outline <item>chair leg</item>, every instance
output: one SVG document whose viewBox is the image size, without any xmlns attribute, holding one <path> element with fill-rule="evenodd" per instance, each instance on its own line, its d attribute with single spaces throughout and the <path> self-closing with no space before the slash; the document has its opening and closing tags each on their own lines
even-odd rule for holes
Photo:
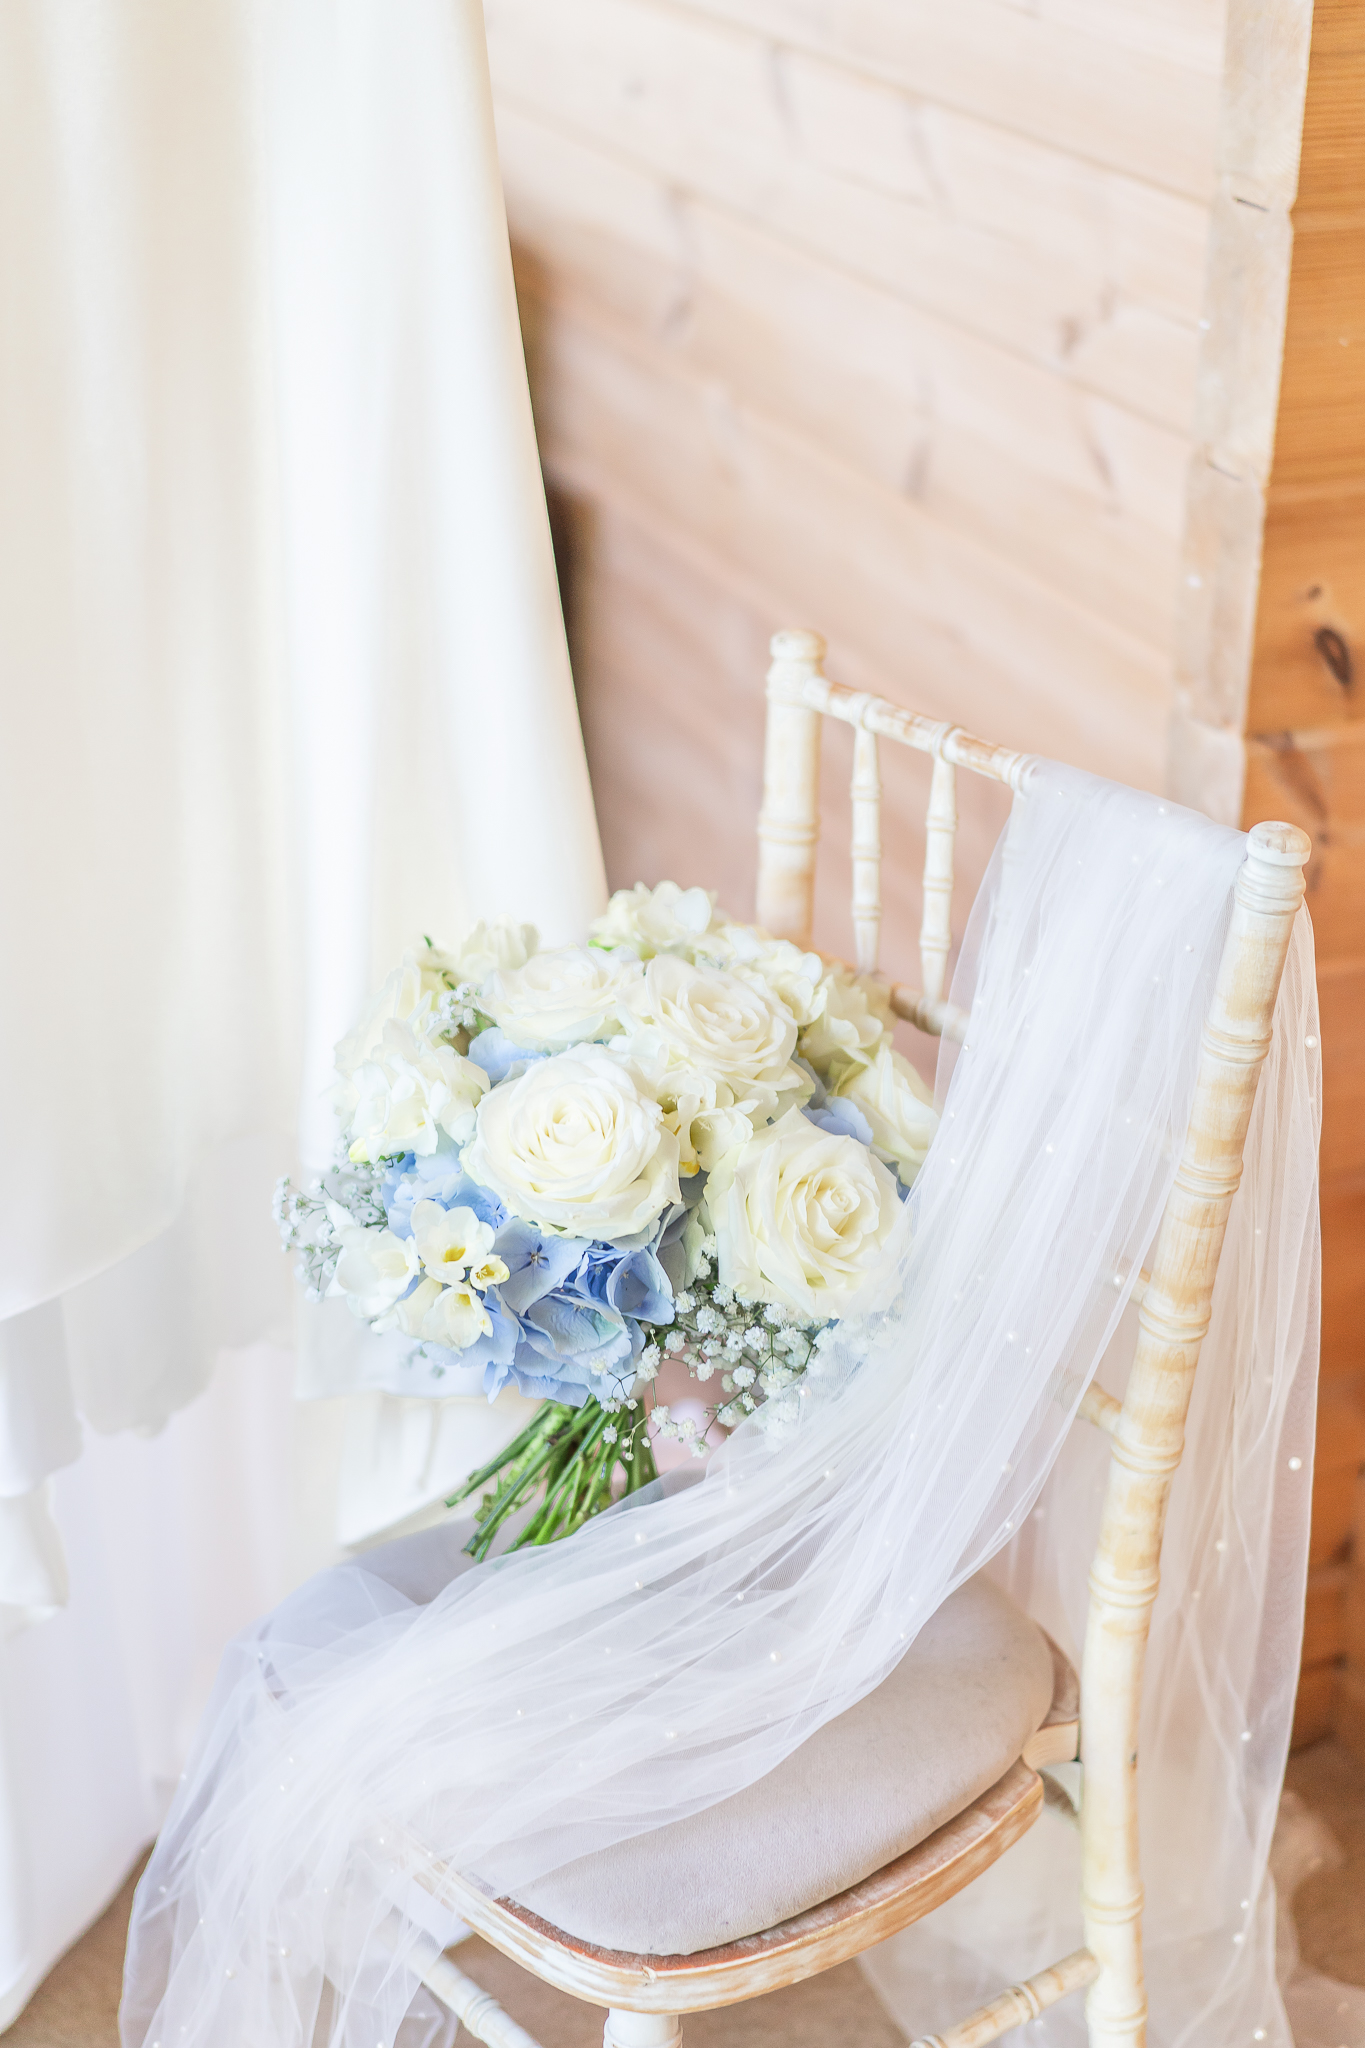
<svg viewBox="0 0 1365 2048">
<path fill-rule="evenodd" d="M 682 2040 L 681 2020 L 675 2015 L 645 2014 L 613 2009 L 608 2012 L 603 2039 L 604 2048 L 678 2048 Z"/>
</svg>

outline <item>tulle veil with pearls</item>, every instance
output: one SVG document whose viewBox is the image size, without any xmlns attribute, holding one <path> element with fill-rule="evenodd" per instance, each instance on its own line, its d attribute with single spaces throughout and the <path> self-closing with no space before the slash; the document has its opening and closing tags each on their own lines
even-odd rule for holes
<svg viewBox="0 0 1365 2048">
<path fill-rule="evenodd" d="M 1122 1275 L 1139 1271 L 1153 1240 L 1190 1110 L 1198 1046 L 1245 841 L 1194 813 L 1049 763 L 1035 764 L 972 914 L 953 998 L 971 1013 L 966 1045 L 942 1064 L 943 1123 L 881 1264 L 820 1358 L 788 1435 L 741 1426 L 691 1487 L 649 1489 L 556 1546 L 496 1560 L 415 1601 L 358 1560 L 314 1581 L 233 1646 L 135 1905 L 121 2024 L 125 2048 L 388 2048 L 451 2033 L 418 1990 L 449 1929 L 415 1903 L 407 1845 L 417 1842 L 504 1895 L 581 1855 L 708 1806 L 761 1777 L 815 1729 L 877 1686 L 946 1595 L 988 1567 L 1074 1652 L 1078 1648 L 1103 1449 L 1074 1417 L 1094 1373 L 1120 1392 L 1132 1336 Z M 1164 2044 L 1290 2043 L 1274 1979 L 1273 1899 L 1265 1862 L 1288 1742 L 1306 1561 L 1316 1357 L 1318 1073 L 1310 926 L 1301 915 L 1290 953 L 1171 1508 L 1151 1660 L 1143 1772 L 1153 2037 Z M 1072 1844 L 1048 1825 L 952 1904 L 869 1960 L 881 1995 L 918 2030 L 960 2015 L 977 1991 L 1056 1958 L 1077 1908 Z M 1085 2021 L 1076 2001 L 1038 2023 L 1043 2039 L 1081 2040 Z"/>
</svg>

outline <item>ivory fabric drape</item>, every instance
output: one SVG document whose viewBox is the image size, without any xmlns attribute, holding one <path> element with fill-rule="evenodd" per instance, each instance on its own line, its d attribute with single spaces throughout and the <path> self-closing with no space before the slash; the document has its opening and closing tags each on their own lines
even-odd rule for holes
<svg viewBox="0 0 1365 2048">
<path fill-rule="evenodd" d="M 0 1607 L 10 1627 L 48 1617 L 7 1654 L 0 1944 L 1 2023 L 156 1824 L 160 1784 L 194 1677 L 181 1654 L 142 1654 L 192 1613 L 204 1656 L 328 1540 L 289 1509 L 287 1361 L 226 1364 L 219 1419 L 176 1480 L 179 1423 L 156 1446 L 81 1458 L 92 1433 L 155 1432 L 206 1387 L 219 1351 L 289 1338 L 291 1282 L 268 1212 L 273 1177 L 330 1151 L 329 1052 L 378 974 L 421 932 L 456 935 L 478 916 L 514 912 L 567 939 L 601 906 L 603 875 L 562 626 L 517 323 L 478 0 L 87 0 L 12 0 L 0 14 L 0 659 L 4 704 L 1 1042 L 9 1163 L 0 1191 Z M 349 1533 L 364 1534 L 434 1495 L 452 1458 L 451 1419 L 371 1395 L 351 1426 Z M 111 1715 L 133 1732 L 113 1751 L 79 1849 L 61 1788 L 105 1739 Z M 310 1391 L 346 1392 L 347 1359 L 334 1357 Z M 223 1515 L 228 1567 L 203 1529 L 206 1499 Z M 111 1589 L 103 1609 L 89 1597 L 94 1557 Z"/>
</svg>

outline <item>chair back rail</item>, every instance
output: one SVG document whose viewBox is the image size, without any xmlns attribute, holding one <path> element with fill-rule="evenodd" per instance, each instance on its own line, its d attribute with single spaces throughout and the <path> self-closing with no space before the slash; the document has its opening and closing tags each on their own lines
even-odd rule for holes
<svg viewBox="0 0 1365 2048">
<path fill-rule="evenodd" d="M 1086 2007 L 1092 2048 L 1141 2048 L 1145 2033 L 1137 1811 L 1137 1737 L 1145 1647 L 1156 1590 L 1166 1498 L 1183 1449 L 1185 1420 L 1232 1199 L 1240 1180 L 1245 1139 L 1311 844 L 1293 825 L 1263 824 L 1250 833 L 1211 1007 L 1204 1027 L 1192 1116 L 1149 1273 L 1134 1284 L 1139 1334 L 1124 1400 L 1090 1389 L 1079 1411 L 1108 1434 L 1113 1449 L 1092 1575 L 1081 1681 L 1083 1913 L 1093 1972 L 1067 1958 L 1067 1982 L 1092 1980 Z M 1035 761 L 831 681 L 823 674 L 824 642 L 815 632 L 787 629 L 771 640 L 763 801 L 759 821 L 757 921 L 777 935 L 809 944 L 819 826 L 819 721 L 823 715 L 853 726 L 853 913 L 856 965 L 866 973 L 878 969 L 880 925 L 880 785 L 877 740 L 910 746 L 933 756 L 925 842 L 920 989 L 890 983 L 893 1011 L 927 1032 L 961 1041 L 968 1019 L 944 998 L 950 949 L 956 815 L 955 770 L 962 767 L 1021 791 Z M 1003 2031 L 994 2005 L 942 2038 L 960 2048 Z"/>
</svg>

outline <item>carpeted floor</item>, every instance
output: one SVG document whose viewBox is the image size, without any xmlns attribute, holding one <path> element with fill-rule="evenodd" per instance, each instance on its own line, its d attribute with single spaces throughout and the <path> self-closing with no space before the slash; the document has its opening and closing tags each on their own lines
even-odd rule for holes
<svg viewBox="0 0 1365 2048">
<path fill-rule="evenodd" d="M 1343 1852 L 1342 1864 L 1307 1877 L 1296 1896 L 1295 1913 L 1304 1962 L 1327 1974 L 1365 1986 L 1365 1768 L 1332 1743 L 1324 1741 L 1291 1760 L 1287 1782 L 1326 1821 Z M 844 2048 L 898 2048 L 903 2038 L 882 2012 L 855 1963 L 850 1963 L 803 1984 L 725 2011 L 697 2014 L 686 2021 L 686 2048 Z M 118 2048 L 116 2019 L 126 1925 L 136 1873 L 104 1915 L 58 1964 L 5 2038 L 5 2048 Z M 476 1940 L 458 1950 L 459 1967 L 490 1991 L 548 2048 L 600 2048 L 601 2011 L 555 1993 Z M 461 2032 L 460 2048 L 472 2039 Z"/>
</svg>

